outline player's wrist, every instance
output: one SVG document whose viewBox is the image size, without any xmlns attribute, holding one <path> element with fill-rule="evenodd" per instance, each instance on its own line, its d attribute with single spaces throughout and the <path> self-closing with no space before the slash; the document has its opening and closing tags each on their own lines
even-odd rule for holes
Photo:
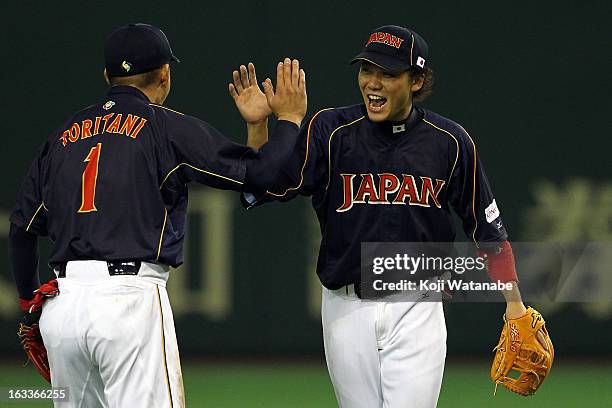
<svg viewBox="0 0 612 408">
<path fill-rule="evenodd" d="M 511 304 L 522 303 L 522 299 L 520 291 L 518 287 L 518 283 L 515 281 L 504 282 L 511 285 L 511 289 L 506 289 L 501 291 L 507 304 Z"/>
<path fill-rule="evenodd" d="M 527 309 L 524 304 L 516 281 L 511 281 L 512 289 L 508 290 L 503 290 L 502 293 L 506 301 L 506 319 L 513 319 L 521 317 L 525 315 Z"/>
<path fill-rule="evenodd" d="M 506 306 L 506 318 L 509 319 L 514 319 L 519 318 L 523 316 L 527 313 L 527 309 L 521 300 L 518 302 L 508 302 Z"/>
<path fill-rule="evenodd" d="M 256 128 L 261 128 L 267 126 L 268 122 L 268 117 L 265 118 L 259 121 L 254 121 L 248 122 L 247 120 L 247 127 Z"/>
<path fill-rule="evenodd" d="M 303 117 L 302 115 L 288 114 L 279 114 L 277 118 L 279 120 L 283 120 L 295 123 L 298 127 L 300 127 Z"/>
</svg>

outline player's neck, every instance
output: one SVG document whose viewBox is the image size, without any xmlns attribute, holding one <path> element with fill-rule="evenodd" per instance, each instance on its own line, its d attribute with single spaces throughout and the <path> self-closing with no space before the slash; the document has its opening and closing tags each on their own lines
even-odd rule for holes
<svg viewBox="0 0 612 408">
<path fill-rule="evenodd" d="M 149 102 L 159 105 L 162 105 L 165 99 L 165 98 L 159 90 L 160 89 L 149 87 L 141 87 L 131 84 L 127 85 L 137 89 L 141 92 L 148 98 Z"/>
<path fill-rule="evenodd" d="M 157 104 L 161 104 L 157 99 L 157 92 L 154 90 L 150 88 L 135 87 L 138 89 L 148 98 L 151 103 Z"/>
<path fill-rule="evenodd" d="M 401 122 L 405 122 L 409 121 L 412 115 L 413 111 L 413 105 L 414 104 L 410 103 L 405 112 L 407 112 L 405 114 L 396 116 L 396 117 L 392 119 L 388 119 L 389 122 L 397 122 L 397 123 Z"/>
</svg>

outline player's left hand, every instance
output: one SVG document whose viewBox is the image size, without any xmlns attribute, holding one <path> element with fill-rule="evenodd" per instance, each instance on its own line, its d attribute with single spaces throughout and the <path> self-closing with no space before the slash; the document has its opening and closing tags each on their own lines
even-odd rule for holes
<svg viewBox="0 0 612 408">
<path fill-rule="evenodd" d="M 22 321 L 19 325 L 18 334 L 21 344 L 28 357 L 28 361 L 31 361 L 32 363 L 41 375 L 47 382 L 51 383 L 50 374 L 50 369 L 46 349 L 40 332 L 39 321 L 41 310 L 31 313 L 26 313 Z"/>
<path fill-rule="evenodd" d="M 28 357 L 28 360 L 32 362 L 41 375 L 50 383 L 50 369 L 46 349 L 40 332 L 39 321 L 44 303 L 49 299 L 59 295 L 58 281 L 54 279 L 38 287 L 34 292 L 33 298 L 29 300 L 19 299 L 20 306 L 24 312 L 24 317 L 18 328 L 18 336 L 22 346 Z"/>
<path fill-rule="evenodd" d="M 491 378 L 496 385 L 496 389 L 499 384 L 512 391 L 521 395 L 526 396 L 534 394 L 548 375 L 554 360 L 554 348 L 543 318 L 539 312 L 529 306 L 523 316 L 511 318 L 504 316 L 504 324 L 498 345 L 494 349 L 495 355 L 491 370 Z M 520 377 L 514 378 L 509 376 L 510 371 L 518 372 Z"/>
<path fill-rule="evenodd" d="M 257 80 L 254 64 L 249 62 L 248 67 L 241 65 L 240 69 L 232 72 L 233 82 L 229 84 L 229 92 L 233 99 L 240 113 L 245 121 L 250 124 L 259 124 L 266 120 L 272 111 L 268 104 L 266 97 L 259 87 Z"/>
</svg>

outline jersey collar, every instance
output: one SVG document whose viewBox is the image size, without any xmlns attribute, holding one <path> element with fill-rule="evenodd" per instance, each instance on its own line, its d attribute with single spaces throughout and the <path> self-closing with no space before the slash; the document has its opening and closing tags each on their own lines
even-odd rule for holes
<svg viewBox="0 0 612 408">
<path fill-rule="evenodd" d="M 111 87 L 108 93 L 109 97 L 114 95 L 127 94 L 132 95 L 150 104 L 150 101 L 144 93 L 138 89 L 134 87 L 126 85 L 119 85 Z"/>
<path fill-rule="evenodd" d="M 394 140 L 405 135 L 420 122 L 423 117 L 423 113 L 421 109 L 413 105 L 413 107 L 407 119 L 400 121 L 395 121 L 373 122 L 368 120 L 377 131 L 377 132 L 386 138 Z M 367 118 L 367 108 L 362 104 L 362 110 Z"/>
</svg>

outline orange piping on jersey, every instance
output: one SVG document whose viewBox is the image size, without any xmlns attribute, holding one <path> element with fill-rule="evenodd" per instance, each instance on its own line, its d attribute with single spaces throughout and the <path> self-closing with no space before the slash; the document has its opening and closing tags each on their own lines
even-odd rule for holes
<svg viewBox="0 0 612 408">
<path fill-rule="evenodd" d="M 349 123 L 340 126 L 335 129 L 334 130 L 331 134 L 328 143 L 328 182 L 326 186 L 326 190 L 327 190 L 330 184 L 331 180 L 331 145 L 332 139 L 335 133 L 340 129 L 351 125 L 360 121 L 365 118 L 365 115 Z"/>
<path fill-rule="evenodd" d="M 449 176 L 448 180 L 446 184 L 447 188 L 448 189 L 454 170 L 458 161 L 459 151 L 459 145 L 458 141 L 454 135 L 453 135 L 449 132 L 437 126 L 425 119 L 423 119 L 423 121 L 438 130 L 445 133 L 451 137 L 455 142 L 457 148 L 456 151 L 456 157 L 450 173 Z"/>
<path fill-rule="evenodd" d="M 152 103 L 149 103 L 150 106 L 153 106 L 161 108 L 184 116 L 185 114 L 175 110 L 168 108 L 164 106 Z"/>
<path fill-rule="evenodd" d="M 164 178 L 159 188 L 161 190 L 164 184 L 167 180 L 170 175 L 180 167 L 182 166 L 186 166 L 198 171 L 218 177 L 238 184 L 243 184 L 243 182 L 224 176 L 205 170 L 196 167 L 190 164 L 186 163 L 180 163 L 169 172 Z"/>
<path fill-rule="evenodd" d="M 290 187 L 286 189 L 283 193 L 277 193 L 266 191 L 266 194 L 272 195 L 276 197 L 282 197 L 286 195 L 290 191 L 299 189 L 302 186 L 304 177 L 303 175 L 308 159 L 309 154 L 310 136 L 311 128 L 312 124 L 317 116 L 322 112 L 334 109 L 332 108 L 327 108 L 319 111 L 313 116 L 309 123 L 308 128 L 306 146 L 306 150 L 304 162 L 301 169 L 300 174 L 300 180 L 299 184 L 295 187 Z"/>
<path fill-rule="evenodd" d="M 159 308 L 160 310 L 161 339 L 162 345 L 162 351 L 164 362 L 165 379 L 169 396 L 170 406 L 172 408 L 173 406 L 172 395 L 169 378 L 167 363 L 166 349 L 165 342 L 164 321 L 163 310 L 161 302 L 161 297 L 159 291 L 159 287 L 156 283 L 156 288 Z"/>
<path fill-rule="evenodd" d="M 29 227 L 30 228 L 32 223 L 37 215 L 41 209 L 42 208 L 43 208 L 47 211 L 48 211 L 44 204 L 44 202 L 41 202 L 41 203 L 30 220 L 27 227 L 26 226 L 26 231 L 29 231 Z"/>
<path fill-rule="evenodd" d="M 163 235 L 165 228 L 167 220 L 167 214 L 168 216 L 167 210 L 168 209 L 164 208 L 165 213 L 164 214 L 164 220 L 162 228 L 160 235 L 158 246 L 157 256 L 156 257 L 156 261 L 158 261 L 160 255 L 163 237 Z"/>
</svg>

